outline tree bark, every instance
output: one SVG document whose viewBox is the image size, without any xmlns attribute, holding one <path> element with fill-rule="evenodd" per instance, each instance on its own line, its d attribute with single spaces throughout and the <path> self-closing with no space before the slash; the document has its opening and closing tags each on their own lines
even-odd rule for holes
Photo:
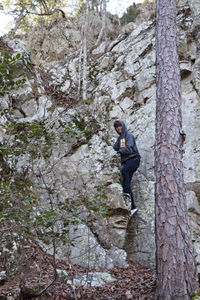
<svg viewBox="0 0 200 300">
<path fill-rule="evenodd" d="M 156 43 L 157 87 L 156 104 L 156 137 L 155 160 L 155 171 L 156 179 L 155 192 L 156 204 L 155 208 L 156 220 L 155 226 L 156 236 L 156 262 L 157 280 L 156 299 L 163 300 L 181 299 L 182 300 L 191 299 L 191 295 L 197 290 L 197 275 L 194 260 L 187 215 L 186 199 L 183 173 L 182 152 L 183 136 L 181 132 L 182 125 L 181 108 L 181 86 L 179 64 L 176 41 L 176 0 L 157 0 L 157 20 Z"/>
<path fill-rule="evenodd" d="M 77 96 L 80 96 L 81 90 L 81 86 L 82 70 L 82 58 L 83 52 L 83 48 L 81 45 L 79 57 L 78 73 L 78 85 Z"/>
<path fill-rule="evenodd" d="M 83 70 L 82 87 L 82 96 L 83 100 L 87 100 L 87 40 L 88 28 L 89 10 L 89 1 L 87 0 L 86 2 L 85 19 L 84 29 L 83 38 Z"/>
<path fill-rule="evenodd" d="M 106 39 L 106 0 L 103 0 L 103 4 L 102 17 L 102 25 L 97 41 L 95 45 L 97 45 L 102 41 L 103 37 L 105 41 Z"/>
</svg>

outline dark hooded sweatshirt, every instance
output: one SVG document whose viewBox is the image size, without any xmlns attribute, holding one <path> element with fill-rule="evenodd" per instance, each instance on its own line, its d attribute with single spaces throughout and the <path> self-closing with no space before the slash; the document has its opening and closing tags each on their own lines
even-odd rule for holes
<svg viewBox="0 0 200 300">
<path fill-rule="evenodd" d="M 133 134 L 128 131 L 124 122 L 120 120 L 116 120 L 122 125 L 122 131 L 118 138 L 116 142 L 113 146 L 114 150 L 118 152 L 120 154 L 121 158 L 121 163 L 123 163 L 126 161 L 131 158 L 136 158 L 136 157 L 140 159 L 140 155 L 137 148 Z"/>
</svg>

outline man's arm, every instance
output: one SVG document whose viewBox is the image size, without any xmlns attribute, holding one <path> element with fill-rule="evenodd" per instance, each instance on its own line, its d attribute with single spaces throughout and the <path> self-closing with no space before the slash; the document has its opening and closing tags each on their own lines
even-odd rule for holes
<svg viewBox="0 0 200 300">
<path fill-rule="evenodd" d="M 116 142 L 113 146 L 113 147 L 115 151 L 119 151 L 119 137 Z"/>
<path fill-rule="evenodd" d="M 127 134 L 126 139 L 126 146 L 121 148 L 119 148 L 118 152 L 121 154 L 131 154 L 133 153 L 134 145 L 134 138 L 132 134 Z"/>
</svg>

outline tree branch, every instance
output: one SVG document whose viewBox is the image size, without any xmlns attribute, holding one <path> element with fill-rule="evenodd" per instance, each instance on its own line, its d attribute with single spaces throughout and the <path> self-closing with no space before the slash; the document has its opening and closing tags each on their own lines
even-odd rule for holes
<svg viewBox="0 0 200 300">
<path fill-rule="evenodd" d="M 63 18 L 66 18 L 64 11 L 61 9 L 56 9 L 51 12 L 47 13 L 38 13 L 29 11 L 26 9 L 27 14 L 31 14 L 39 16 L 51 16 L 52 15 L 56 12 L 61 12 Z"/>
</svg>

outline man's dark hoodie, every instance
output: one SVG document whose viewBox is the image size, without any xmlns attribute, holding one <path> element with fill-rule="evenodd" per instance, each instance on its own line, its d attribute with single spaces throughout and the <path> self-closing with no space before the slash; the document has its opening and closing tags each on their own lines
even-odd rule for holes
<svg viewBox="0 0 200 300">
<path fill-rule="evenodd" d="M 140 155 L 137 148 L 133 134 L 128 131 L 124 122 L 120 120 L 116 120 L 114 124 L 115 126 L 115 123 L 120 123 L 122 127 L 122 131 L 118 138 L 116 142 L 113 146 L 114 150 L 118 152 L 120 154 L 121 158 L 121 163 L 123 163 L 129 159 L 132 158 L 136 158 L 136 157 L 140 159 Z"/>
</svg>

